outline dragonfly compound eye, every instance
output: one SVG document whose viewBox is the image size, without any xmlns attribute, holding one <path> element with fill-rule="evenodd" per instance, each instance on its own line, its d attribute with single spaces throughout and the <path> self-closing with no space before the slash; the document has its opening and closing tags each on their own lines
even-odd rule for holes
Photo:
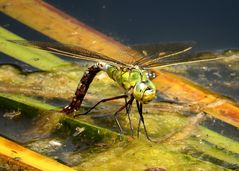
<svg viewBox="0 0 239 171">
<path fill-rule="evenodd" d="M 147 103 L 151 101 L 155 98 L 156 93 L 156 89 L 153 83 L 149 80 L 145 81 L 136 83 L 135 88 L 134 86 L 133 94 L 136 100 L 143 102 L 143 103 Z"/>
</svg>

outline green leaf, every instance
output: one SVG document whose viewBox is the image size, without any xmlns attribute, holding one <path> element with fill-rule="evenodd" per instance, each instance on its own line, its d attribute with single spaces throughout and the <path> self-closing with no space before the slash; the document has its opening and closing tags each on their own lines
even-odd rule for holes
<svg viewBox="0 0 239 171">
<path fill-rule="evenodd" d="M 35 49 L 29 48 L 22 46 L 20 46 L 14 43 L 9 42 L 8 40 L 22 40 L 24 39 L 20 37 L 15 34 L 8 31 L 2 27 L 0 27 L 0 51 L 16 59 L 26 63 L 32 66 L 42 70 L 48 71 L 55 70 L 60 68 L 61 69 L 65 68 L 72 67 L 72 64 L 61 59 L 54 55 L 47 52 L 42 51 Z"/>
</svg>

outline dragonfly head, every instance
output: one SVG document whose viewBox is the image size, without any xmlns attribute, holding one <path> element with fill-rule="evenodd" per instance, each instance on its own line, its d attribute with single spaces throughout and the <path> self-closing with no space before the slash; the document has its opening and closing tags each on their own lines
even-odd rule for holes
<svg viewBox="0 0 239 171">
<path fill-rule="evenodd" d="M 140 101 L 145 104 L 148 103 L 154 99 L 156 95 L 156 90 L 155 86 L 152 81 L 148 80 L 144 81 L 143 81 L 136 83 L 136 85 L 134 87 L 133 92 L 133 96 L 134 96 L 136 100 Z"/>
</svg>

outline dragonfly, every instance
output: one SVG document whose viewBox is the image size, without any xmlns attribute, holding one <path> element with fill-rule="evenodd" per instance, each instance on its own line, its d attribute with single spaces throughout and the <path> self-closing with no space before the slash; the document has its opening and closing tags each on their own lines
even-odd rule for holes
<svg viewBox="0 0 239 171">
<path fill-rule="evenodd" d="M 143 113 L 143 105 L 152 101 L 156 96 L 156 87 L 152 81 L 156 76 L 154 72 L 149 70 L 153 68 L 163 68 L 169 66 L 197 63 L 207 61 L 217 60 L 223 58 L 211 55 L 201 58 L 189 54 L 194 44 L 193 42 L 175 42 L 152 44 L 147 44 L 132 46 L 131 48 L 143 54 L 137 58 L 131 55 L 128 55 L 128 62 L 123 62 L 119 59 L 108 56 L 94 51 L 88 50 L 79 46 L 75 45 L 60 43 L 41 42 L 37 41 L 13 40 L 8 40 L 11 42 L 20 45 L 50 52 L 54 54 L 61 55 L 68 57 L 95 61 L 96 63 L 92 65 L 86 70 L 81 79 L 75 92 L 75 94 L 70 103 L 61 110 L 66 114 L 75 113 L 80 107 L 90 85 L 97 73 L 101 71 L 106 72 L 108 76 L 116 82 L 124 89 L 125 93 L 121 95 L 114 97 L 103 99 L 97 103 L 86 112 L 81 114 L 74 114 L 74 117 L 87 114 L 93 109 L 101 103 L 118 99 L 125 99 L 125 104 L 118 109 L 113 115 L 121 133 L 123 132 L 123 130 L 118 119 L 118 116 L 121 111 L 125 109 L 128 117 L 131 131 L 133 136 L 133 129 L 130 117 L 131 106 L 135 100 L 139 115 L 138 130 L 138 136 L 141 123 L 142 123 L 145 134 L 148 140 L 151 140 L 146 128 Z"/>
</svg>

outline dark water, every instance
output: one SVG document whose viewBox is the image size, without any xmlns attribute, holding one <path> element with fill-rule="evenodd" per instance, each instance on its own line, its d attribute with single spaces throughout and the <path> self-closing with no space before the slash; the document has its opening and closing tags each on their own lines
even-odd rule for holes
<svg viewBox="0 0 239 171">
<path fill-rule="evenodd" d="M 238 11 L 239 1 L 233 0 L 223 0 L 219 1 L 215 0 L 205 1 L 207 0 L 197 1 L 183 0 L 179 1 L 151 0 L 150 1 L 136 0 L 129 1 L 125 0 L 118 1 L 104 0 L 89 1 L 85 0 L 72 1 L 64 0 L 59 1 L 55 0 L 46 0 L 50 3 L 89 25 L 106 34 L 127 44 L 133 44 L 151 42 L 172 41 L 193 40 L 197 42 L 200 49 L 214 49 L 237 48 L 239 47 L 239 36 L 238 32 L 239 28 L 239 9 Z"/>
<path fill-rule="evenodd" d="M 233 0 L 224 0 L 218 1 L 214 0 L 208 1 L 195 1 L 185 0 L 177 1 L 149 0 L 151 1 L 135 0 L 130 1 L 124 0 L 119 1 L 101 0 L 90 1 L 84 0 L 71 1 L 65 0 L 45 0 L 49 3 L 64 11 L 70 15 L 98 30 L 126 44 L 134 44 L 151 42 L 174 41 L 192 40 L 197 42 L 197 47 L 200 49 L 216 49 L 239 48 L 239 36 L 238 32 L 239 28 L 239 9 L 238 11 L 239 1 Z M 31 30 L 24 26 L 18 24 L 2 14 L 0 14 L 0 25 L 6 27 L 10 30 L 18 30 L 18 33 L 29 39 L 48 40 L 47 38 L 34 31 Z"/>
</svg>

